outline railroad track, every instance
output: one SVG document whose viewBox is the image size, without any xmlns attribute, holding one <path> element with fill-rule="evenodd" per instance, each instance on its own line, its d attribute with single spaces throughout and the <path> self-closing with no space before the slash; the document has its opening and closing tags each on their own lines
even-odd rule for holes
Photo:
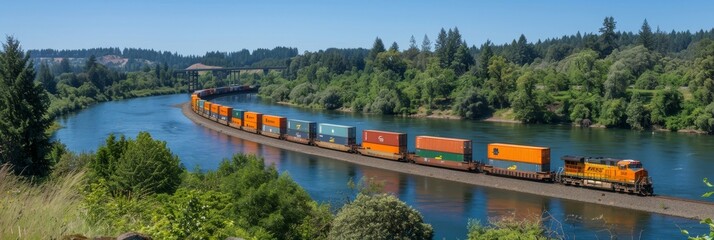
<svg viewBox="0 0 714 240">
<path fill-rule="evenodd" d="M 714 206 L 714 202 L 701 200 L 690 199 L 678 197 L 668 196 L 656 195 L 658 196 L 651 196 L 654 198 L 664 199 L 669 200 L 687 202 L 692 203 L 696 203 L 701 204 L 710 205 Z"/>
</svg>

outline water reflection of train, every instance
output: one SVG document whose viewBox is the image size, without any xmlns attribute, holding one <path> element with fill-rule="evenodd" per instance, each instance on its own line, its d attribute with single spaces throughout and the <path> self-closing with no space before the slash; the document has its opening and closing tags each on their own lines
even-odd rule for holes
<svg viewBox="0 0 714 240">
<path fill-rule="evenodd" d="M 488 212 L 487 213 L 489 218 L 494 219 L 535 220 L 541 220 L 543 213 L 547 208 L 546 205 L 547 203 L 545 198 L 533 197 L 524 198 L 522 194 L 508 191 L 496 191 L 486 196 L 487 203 L 486 204 Z"/>
<path fill-rule="evenodd" d="M 199 90 L 191 94 L 191 106 L 193 111 L 201 116 L 233 128 L 273 138 L 335 150 L 380 158 L 468 171 L 481 172 L 486 174 L 549 182 L 643 195 L 653 195 L 652 181 L 642 163 L 636 160 L 577 156 L 563 156 L 564 167 L 557 170 L 551 169 L 550 148 L 509 144 L 495 143 L 487 144 L 488 159 L 484 161 L 474 161 L 471 140 L 428 136 L 419 136 L 415 137 L 416 152 L 407 152 L 407 134 L 374 130 L 362 130 L 362 143 L 357 143 L 355 127 L 293 119 L 224 106 L 204 100 L 209 97 L 255 89 L 250 86 L 233 86 L 229 87 Z"/>
</svg>

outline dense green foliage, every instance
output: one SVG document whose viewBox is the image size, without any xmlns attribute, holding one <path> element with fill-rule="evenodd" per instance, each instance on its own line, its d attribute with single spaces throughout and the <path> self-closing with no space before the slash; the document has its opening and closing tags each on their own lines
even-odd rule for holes
<svg viewBox="0 0 714 240">
<path fill-rule="evenodd" d="M 335 218 L 329 236 L 330 239 L 431 239 L 433 236 L 433 230 L 431 225 L 424 223 L 421 214 L 390 194 L 381 194 L 373 195 L 359 194 L 354 201 L 344 206 L 339 212 Z"/>
<path fill-rule="evenodd" d="M 161 94 L 178 93 L 184 91 L 185 85 L 172 76 L 173 69 L 169 68 L 166 64 L 156 65 L 151 68 L 145 65 L 144 70 L 126 73 L 114 70 L 98 63 L 94 56 L 90 56 L 80 71 L 75 72 L 60 66 L 57 75 L 53 75 L 49 66 L 42 64 L 40 69 L 41 73 L 37 80 L 43 85 L 50 94 L 51 102 L 48 115 L 54 117 L 76 110 L 81 109 L 98 102 Z"/>
<path fill-rule="evenodd" d="M 714 128 L 713 107 L 707 108 L 714 98 L 714 31 L 683 32 L 652 30 L 646 20 L 638 33 L 617 31 L 617 23 L 613 17 L 606 17 L 597 34 L 586 33 L 529 42 L 523 34 L 509 44 L 497 45 L 488 42 L 479 47 L 468 47 L 457 28 L 439 31 L 433 47 L 426 35 L 420 49 L 412 36 L 409 48 L 400 51 L 398 47 L 386 48 L 381 38 L 376 38 L 372 49 L 331 49 L 303 54 L 291 59 L 289 67 L 282 75 L 275 73 L 257 79 L 261 86 L 260 95 L 275 100 L 314 108 L 339 109 L 357 112 L 421 116 L 435 114 L 457 115 L 464 118 L 477 119 L 490 117 L 509 118 L 498 113 L 512 112 L 513 119 L 528 123 L 567 123 L 637 129 L 664 128 L 672 130 L 695 129 L 711 133 Z"/>
<path fill-rule="evenodd" d="M 7 42 L 3 44 L 3 50 L 0 54 L 0 164 L 12 163 L 13 171 L 25 175 L 32 175 L 43 176 L 49 174 L 52 163 L 45 157 L 50 145 L 49 138 L 44 131 L 51 125 L 51 121 L 46 115 L 49 101 L 42 86 L 35 83 L 35 72 L 28 56 L 22 50 L 18 41 L 11 37 L 7 37 Z"/>
<path fill-rule="evenodd" d="M 529 221 L 527 220 L 519 221 L 511 219 L 504 219 L 492 223 L 492 226 L 484 226 L 478 221 L 470 221 L 468 227 L 468 239 L 473 240 L 526 240 L 549 239 L 546 235 L 544 230 L 538 221 Z"/>
<path fill-rule="evenodd" d="M 113 134 L 108 137 L 105 144 L 99 148 L 95 159 L 90 164 L 93 175 L 110 183 L 110 191 L 115 194 L 126 195 L 140 195 L 160 193 L 173 193 L 180 183 L 180 176 L 184 171 L 177 156 L 173 155 L 166 146 L 166 142 L 155 140 L 146 132 L 140 132 L 135 140 L 127 140 L 122 135 L 118 141 Z"/>
<path fill-rule="evenodd" d="M 185 171 L 163 142 L 151 139 L 149 133 L 140 133 L 135 140 L 109 136 L 103 146 L 88 161 L 70 157 L 64 159 L 73 163 L 60 163 L 59 166 L 70 166 L 85 163 L 89 170 L 85 194 L 84 207 L 88 210 L 87 223 L 111 234 L 132 230 L 144 232 L 162 239 L 187 239 L 224 238 L 230 236 L 263 239 L 325 239 L 333 217 L 328 206 L 318 204 L 286 174 L 279 174 L 274 166 L 266 166 L 263 160 L 255 156 L 237 155 L 228 160 L 224 160 L 216 171 Z"/>
</svg>

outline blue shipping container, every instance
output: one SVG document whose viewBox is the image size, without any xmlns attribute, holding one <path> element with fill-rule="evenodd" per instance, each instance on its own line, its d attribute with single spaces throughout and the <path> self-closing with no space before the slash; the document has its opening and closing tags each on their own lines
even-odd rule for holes
<svg viewBox="0 0 714 240">
<path fill-rule="evenodd" d="M 494 167 L 506 169 L 523 171 L 530 172 L 550 172 L 550 165 L 548 164 L 540 165 L 531 163 L 527 163 L 511 161 L 499 160 L 489 159 L 488 164 Z"/>
<path fill-rule="evenodd" d="M 304 139 L 310 139 L 311 134 L 310 133 L 297 130 L 291 129 L 287 129 L 287 133 L 285 133 L 289 136 L 291 136 Z M 311 138 L 314 138 L 314 134 L 313 137 Z"/>
<path fill-rule="evenodd" d="M 343 145 L 350 145 L 355 144 L 355 138 L 347 138 L 338 136 L 334 136 L 323 134 L 318 134 L 317 139 L 318 140 L 322 142 L 326 142 L 338 144 Z"/>
<path fill-rule="evenodd" d="M 287 128 L 290 129 L 307 132 L 316 132 L 316 126 L 317 126 L 316 122 L 308 121 L 293 119 L 288 119 L 287 122 Z"/>
<path fill-rule="evenodd" d="M 260 129 L 264 132 L 274 133 L 279 134 L 283 134 L 280 130 L 280 128 L 275 127 L 266 125 L 262 125 L 262 129 Z"/>
<path fill-rule="evenodd" d="M 335 125 L 333 124 L 320 123 L 318 126 L 318 134 L 324 134 L 332 136 L 340 137 L 345 138 L 355 138 L 356 134 L 356 128 L 352 126 Z"/>
</svg>

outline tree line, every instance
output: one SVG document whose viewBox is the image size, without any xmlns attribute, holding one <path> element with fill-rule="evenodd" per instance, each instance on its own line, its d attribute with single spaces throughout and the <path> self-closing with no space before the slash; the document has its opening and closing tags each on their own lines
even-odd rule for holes
<svg viewBox="0 0 714 240">
<path fill-rule="evenodd" d="M 597 33 L 577 34 L 530 43 L 524 35 L 507 44 L 497 45 L 489 41 L 478 47 L 469 47 L 457 28 L 441 29 L 433 42 L 426 34 L 419 45 L 412 35 L 408 48 L 402 50 L 395 41 L 387 48 L 382 39 L 376 37 L 372 49 L 330 49 L 306 53 L 291 59 L 289 67 L 283 74 L 272 73 L 255 81 L 262 85 L 260 95 L 274 100 L 316 108 L 339 109 L 356 112 L 418 116 L 438 114 L 453 115 L 469 119 L 479 119 L 493 117 L 517 120 L 527 123 L 565 123 L 620 128 L 644 129 L 695 130 L 710 133 L 714 132 L 714 64 L 714 30 L 702 30 L 692 33 L 688 31 L 667 33 L 652 29 L 646 19 L 637 33 L 617 31 L 617 23 L 613 17 L 606 17 Z"/>
<path fill-rule="evenodd" d="M 174 69 L 183 69 L 195 63 L 203 63 L 209 65 L 227 67 L 243 67 L 250 66 L 254 67 L 273 66 L 284 66 L 287 60 L 298 55 L 298 48 L 280 47 L 276 47 L 272 49 L 265 49 L 261 48 L 251 51 L 244 49 L 233 52 L 224 52 L 214 51 L 208 52 L 202 56 L 190 55 L 184 55 L 167 51 L 160 51 L 151 49 L 131 48 L 96 48 L 73 50 L 61 50 L 49 49 L 29 50 L 28 54 L 32 56 L 34 61 L 39 63 L 41 59 L 52 58 L 63 59 L 87 59 L 91 56 L 99 57 L 111 55 L 129 59 L 127 63 L 121 66 L 117 66 L 117 70 L 128 71 L 139 71 L 145 65 L 152 65 L 158 63 L 165 64 Z"/>
</svg>

